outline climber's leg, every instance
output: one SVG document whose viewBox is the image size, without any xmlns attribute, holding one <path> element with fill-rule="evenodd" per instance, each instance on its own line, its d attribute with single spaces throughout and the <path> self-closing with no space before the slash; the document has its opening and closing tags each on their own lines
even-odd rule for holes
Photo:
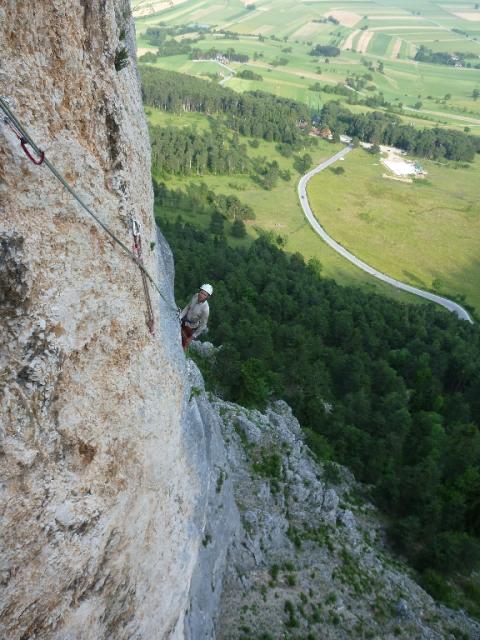
<svg viewBox="0 0 480 640">
<path fill-rule="evenodd" d="M 192 335 L 194 330 L 190 327 L 186 325 L 182 325 L 181 331 L 182 335 L 182 346 L 185 352 L 187 350 L 190 343 L 192 339 Z"/>
</svg>

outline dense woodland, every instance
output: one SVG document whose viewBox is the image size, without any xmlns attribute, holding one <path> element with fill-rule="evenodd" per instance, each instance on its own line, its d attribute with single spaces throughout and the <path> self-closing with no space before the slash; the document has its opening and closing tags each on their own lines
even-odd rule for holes
<svg viewBox="0 0 480 640">
<path fill-rule="evenodd" d="M 152 164 L 158 174 L 189 175 L 245 173 L 253 170 L 254 163 L 248 158 L 246 151 L 246 144 L 240 144 L 237 133 L 233 135 L 231 139 L 225 137 L 220 129 L 203 132 L 199 132 L 193 129 L 188 129 L 172 127 L 150 127 L 150 136 L 152 147 Z"/>
<path fill-rule="evenodd" d="M 217 353 L 215 365 L 205 369 L 208 382 L 220 395 L 248 406 L 262 406 L 273 397 L 285 398 L 306 430 L 308 442 L 320 458 L 337 460 L 350 467 L 362 481 L 373 484 L 376 501 L 392 516 L 391 539 L 422 573 L 424 584 L 437 596 L 448 600 L 449 588 L 443 578 L 458 572 L 466 574 L 480 562 L 480 329 L 456 319 L 453 315 L 425 305 L 407 306 L 359 289 L 343 288 L 319 275 L 322 266 L 314 259 L 306 265 L 301 255 L 286 255 L 267 239 L 259 239 L 248 249 L 231 249 L 222 234 L 208 234 L 180 222 L 161 225 L 176 255 L 176 296 L 181 303 L 187 301 L 201 278 L 214 282 L 209 339 L 223 348 Z"/>
<path fill-rule="evenodd" d="M 259 74 L 257 74 L 250 70 L 246 69 L 244 69 L 236 74 L 236 77 L 239 78 L 247 80 L 259 81 L 263 81 L 263 77 Z"/>
<path fill-rule="evenodd" d="M 194 175 L 199 176 L 208 174 L 221 175 L 243 174 L 249 173 L 251 179 L 263 188 L 269 190 L 276 186 L 279 179 L 287 181 L 291 180 L 291 173 L 288 169 L 282 170 L 276 160 L 270 161 L 264 156 L 249 157 L 246 144 L 240 144 L 238 134 L 226 135 L 226 130 L 217 121 L 210 131 L 200 132 L 194 129 L 184 129 L 173 127 L 150 127 L 150 136 L 152 147 L 152 160 L 153 172 L 156 177 L 164 177 L 172 174 L 185 176 Z M 294 167 L 300 173 L 304 173 L 313 164 L 310 154 L 294 155 Z M 276 146 L 283 155 L 292 156 L 295 146 L 282 144 Z M 310 138 L 307 142 L 311 144 L 317 141 Z M 256 139 L 249 141 L 251 145 L 255 146 Z"/>
<path fill-rule="evenodd" d="M 475 158 L 475 153 L 480 152 L 480 137 L 471 136 L 461 132 L 449 129 L 433 128 L 418 129 L 412 126 L 403 124 L 396 116 L 382 112 L 364 113 L 352 113 L 337 101 L 330 101 L 323 106 L 320 116 L 321 122 L 337 134 L 346 134 L 364 141 L 376 144 L 384 144 L 398 147 L 419 156 L 434 159 L 445 157 L 450 160 L 471 161 Z"/>
<path fill-rule="evenodd" d="M 393 103 L 387 101 L 384 96 L 383 92 L 378 92 L 370 94 L 360 93 L 358 89 L 352 90 L 354 88 L 350 82 L 357 80 L 354 78 L 346 78 L 346 84 L 338 83 L 334 85 L 321 85 L 318 81 L 309 87 L 309 90 L 323 93 L 339 95 L 344 97 L 347 104 L 356 105 L 364 105 L 373 108 L 385 108 L 392 113 L 402 113 L 402 107 Z M 367 91 L 370 91 L 372 87 L 367 85 Z"/>
<path fill-rule="evenodd" d="M 220 50 L 216 48 L 212 48 L 208 50 L 203 50 L 198 48 L 192 49 L 191 58 L 199 60 L 207 60 L 214 59 L 220 56 L 230 61 L 235 61 L 239 62 L 244 63 L 248 62 L 249 56 L 245 54 L 237 53 L 233 48 L 229 48 L 225 50 Z"/>
<path fill-rule="evenodd" d="M 330 57 L 334 57 L 339 56 L 340 52 L 340 48 L 330 45 L 321 45 L 317 44 L 309 53 L 309 55 L 316 56 Z"/>
<path fill-rule="evenodd" d="M 185 190 L 179 189 L 169 189 L 165 183 L 153 181 L 155 200 L 157 205 L 180 212 L 190 212 L 194 211 L 197 215 L 208 214 L 218 221 L 218 214 L 224 219 L 220 225 L 223 230 L 225 218 L 232 221 L 239 220 L 255 220 L 255 214 L 250 206 L 240 201 L 237 196 L 218 194 L 209 189 L 204 183 L 190 183 Z"/>
<path fill-rule="evenodd" d="M 422 45 L 421 45 L 415 55 L 414 60 L 421 62 L 425 62 L 435 64 L 441 64 L 449 66 L 462 66 L 480 68 L 480 63 L 478 63 L 478 58 L 475 54 L 460 52 L 452 53 L 448 52 L 434 51 Z M 476 63 L 466 62 L 469 58 L 474 60 Z"/>
<path fill-rule="evenodd" d="M 225 114 L 225 125 L 241 134 L 296 145 L 301 139 L 305 140 L 309 126 L 301 129 L 298 124 L 311 122 L 311 115 L 306 105 L 258 91 L 240 94 L 210 82 L 185 75 L 142 66 L 141 70 L 143 95 L 145 104 L 173 112 L 197 111 L 209 114 Z M 319 117 L 321 124 L 330 128 L 336 135 L 345 134 L 363 141 L 396 146 L 418 156 L 432 159 L 445 158 L 458 161 L 472 161 L 480 148 L 480 137 L 449 129 L 433 128 L 420 129 L 404 124 L 394 114 L 382 112 L 364 113 L 353 113 L 337 101 L 329 101 L 322 107 Z"/>
<path fill-rule="evenodd" d="M 307 135 L 298 126 L 299 121 L 308 121 L 310 117 L 307 105 L 258 91 L 240 94 L 216 84 L 189 76 L 146 66 L 140 66 L 144 104 L 176 113 L 183 111 L 194 111 L 209 114 L 224 114 L 224 121 L 227 126 L 242 135 L 260 137 L 268 140 L 289 143 L 296 143 Z"/>
<path fill-rule="evenodd" d="M 174 37 L 191 33 L 206 33 L 211 29 L 203 27 L 200 25 L 184 25 L 180 26 L 170 25 L 170 26 L 166 23 L 161 23 L 157 26 L 147 28 L 143 35 L 147 42 L 152 46 L 160 47 L 165 44 L 169 37 L 173 38 Z"/>
</svg>

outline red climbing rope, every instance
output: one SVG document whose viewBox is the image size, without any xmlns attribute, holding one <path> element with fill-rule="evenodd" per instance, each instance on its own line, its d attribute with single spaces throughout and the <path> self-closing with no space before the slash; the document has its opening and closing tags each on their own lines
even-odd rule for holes
<svg viewBox="0 0 480 640">
<path fill-rule="evenodd" d="M 131 219 L 131 223 L 133 239 L 133 251 L 136 261 L 140 268 L 147 309 L 147 326 L 151 334 L 154 335 L 154 313 L 148 286 L 148 281 L 144 269 L 140 223 L 133 217 Z"/>
</svg>

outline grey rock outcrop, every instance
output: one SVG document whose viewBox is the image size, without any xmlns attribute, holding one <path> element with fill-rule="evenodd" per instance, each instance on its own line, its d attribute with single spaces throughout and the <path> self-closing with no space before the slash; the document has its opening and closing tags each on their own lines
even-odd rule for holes
<svg viewBox="0 0 480 640">
<path fill-rule="evenodd" d="M 240 517 L 234 496 L 234 492 L 221 429 L 222 423 L 221 418 L 205 392 L 202 376 L 194 363 L 189 359 L 188 366 L 188 378 L 190 385 L 190 396 L 187 417 L 192 441 L 190 451 L 197 451 L 196 467 L 203 482 L 202 491 L 203 498 L 195 515 L 194 523 L 200 533 L 202 541 L 199 551 L 196 565 L 191 581 L 189 598 L 190 602 L 186 615 L 184 633 L 185 640 L 210 640 L 215 638 L 214 622 L 218 615 L 223 579 L 227 566 L 227 556 L 230 548 L 238 538 L 241 530 Z"/>
<path fill-rule="evenodd" d="M 135 62 L 133 22 L 127 0 L 15 1 L 0 2 L 0 95 L 8 97 L 11 108 L 47 156 L 98 215 L 128 247 L 132 243 L 128 220 L 132 213 L 142 224 L 145 264 L 159 284 L 165 299 L 159 299 L 152 288 L 156 336 L 150 335 L 145 322 L 145 301 L 139 270 L 70 197 L 44 166 L 36 167 L 25 156 L 13 131 L 0 123 L 0 473 L 1 479 L 0 638 L 21 639 L 182 638 L 190 584 L 203 534 L 194 523 L 196 513 L 203 508 L 204 481 L 193 455 L 185 364 L 173 303 L 171 254 L 161 237 L 155 238 L 150 167 L 150 151 Z M 118 61 L 127 56 L 129 63 L 123 70 Z"/>
<path fill-rule="evenodd" d="M 335 640 L 367 637 L 392 640 L 399 637 L 440 639 L 460 637 L 480 639 L 480 625 L 463 614 L 437 605 L 412 579 L 410 570 L 385 547 L 382 519 L 348 471 L 331 463 L 325 466 L 315 461 L 304 441 L 300 425 L 285 402 L 276 402 L 264 412 L 249 410 L 213 397 L 209 401 L 198 378 L 194 386 L 198 391 L 196 402 L 203 407 L 203 424 L 213 424 L 215 438 L 224 443 L 225 451 L 216 444 L 211 457 L 214 465 L 216 455 L 224 478 L 228 478 L 219 494 L 222 514 L 239 512 L 239 520 L 230 516 L 230 528 L 216 524 L 219 512 L 211 509 L 206 522 L 208 544 L 220 548 L 221 567 L 225 569 L 219 612 L 213 611 L 214 633 L 210 637 L 219 640 L 250 638 L 318 638 Z M 202 568 L 204 590 L 208 593 L 208 576 L 213 575 L 211 558 Z"/>
</svg>

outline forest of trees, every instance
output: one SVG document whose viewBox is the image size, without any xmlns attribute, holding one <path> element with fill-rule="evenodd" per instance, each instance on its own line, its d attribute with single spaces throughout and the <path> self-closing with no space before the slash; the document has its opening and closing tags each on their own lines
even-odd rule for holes
<svg viewBox="0 0 480 640">
<path fill-rule="evenodd" d="M 444 577 L 458 572 L 467 574 L 480 563 L 480 329 L 456 319 L 454 315 L 425 305 L 407 305 L 355 288 L 343 288 L 319 275 L 322 266 L 315 259 L 306 264 L 300 254 L 287 255 L 265 238 L 257 240 L 247 249 L 231 249 L 221 233 L 212 235 L 179 222 L 161 225 L 176 255 L 176 297 L 183 303 L 198 285 L 199 275 L 215 284 L 215 296 L 212 300 L 209 340 L 223 348 L 217 352 L 214 366 L 204 365 L 207 382 L 221 396 L 245 405 L 261 407 L 273 397 L 283 398 L 291 405 L 307 433 L 307 439 L 313 450 L 323 459 L 333 458 L 350 467 L 360 480 L 373 485 L 376 501 L 392 518 L 390 538 L 423 575 L 424 583 L 436 596 L 445 597 Z"/>
<path fill-rule="evenodd" d="M 145 39 L 149 45 L 157 47 L 157 52 L 148 52 L 141 57 L 141 62 L 153 62 L 159 57 L 187 54 L 193 59 L 213 59 L 220 55 L 231 61 L 248 62 L 249 56 L 245 54 L 238 53 L 231 47 L 223 51 L 213 48 L 206 50 L 202 50 L 198 46 L 192 47 L 198 40 L 189 38 L 181 40 L 175 40 L 176 36 L 200 31 L 202 33 L 209 31 L 209 28 L 202 27 L 201 25 L 181 26 L 172 26 L 163 25 L 147 28 L 144 34 Z"/>
<path fill-rule="evenodd" d="M 173 37 L 190 33 L 208 32 L 210 28 L 206 28 L 199 25 L 191 25 L 189 26 L 185 25 L 177 26 L 173 25 L 169 26 L 165 23 L 162 23 L 154 27 L 148 27 L 144 32 L 143 36 L 148 43 L 152 46 L 160 47 L 165 43 L 168 37 L 174 38 Z"/>
<path fill-rule="evenodd" d="M 259 74 L 257 74 L 252 71 L 248 69 L 244 69 L 236 74 L 236 77 L 239 78 L 247 80 L 259 81 L 263 81 L 263 77 Z"/>
<path fill-rule="evenodd" d="M 469 58 L 478 60 L 478 56 L 472 53 L 458 52 L 452 53 L 448 52 L 434 51 L 423 45 L 421 45 L 415 55 L 414 60 L 421 62 L 425 62 L 435 64 L 441 64 L 451 66 L 459 65 L 464 66 L 472 66 L 472 63 L 466 62 Z M 480 64 L 475 64 L 474 68 L 480 68 Z"/>
<path fill-rule="evenodd" d="M 208 114 L 223 114 L 225 125 L 243 135 L 259 137 L 272 141 L 294 144 L 307 137 L 308 129 L 300 129 L 298 125 L 299 121 L 310 122 L 310 114 L 307 106 L 298 102 L 258 91 L 249 92 L 240 94 L 211 82 L 186 75 L 145 66 L 140 66 L 144 104 L 168 111 L 179 113 L 183 111 L 196 111 Z"/>
<path fill-rule="evenodd" d="M 298 126 L 300 122 L 310 123 L 311 115 L 306 105 L 259 91 L 248 92 L 240 94 L 210 82 L 189 76 L 141 65 L 143 99 L 145 104 L 171 112 L 197 111 L 209 114 L 223 114 L 226 126 L 245 136 L 261 137 L 266 140 L 296 145 L 308 139 L 309 124 L 303 129 Z M 320 116 L 321 123 L 330 128 L 336 135 L 346 134 L 364 141 L 395 146 L 419 156 L 432 159 L 445 158 L 458 161 L 472 161 L 480 149 L 480 136 L 474 136 L 455 130 L 436 127 L 420 129 L 403 123 L 395 115 L 383 112 L 363 113 L 352 113 L 338 101 L 330 101 L 323 106 Z M 382 96 L 364 100 L 371 106 L 384 102 Z"/>
<path fill-rule="evenodd" d="M 319 56 L 328 57 L 335 57 L 340 54 L 340 50 L 338 47 L 330 45 L 321 45 L 317 44 L 309 53 L 309 55 L 314 56 L 321 57 Z"/>
<path fill-rule="evenodd" d="M 154 63 L 160 57 L 166 57 L 170 56 L 190 54 L 192 48 L 189 40 L 178 41 L 171 38 L 159 46 L 156 52 L 149 51 L 142 55 L 140 59 L 141 63 Z"/>
<path fill-rule="evenodd" d="M 338 83 L 334 85 L 321 85 L 318 81 L 309 87 L 309 90 L 323 93 L 339 95 L 344 97 L 347 104 L 352 104 L 363 105 L 374 108 L 383 107 L 391 109 L 399 108 L 385 100 L 384 94 L 380 92 L 363 97 L 363 94 L 358 93 L 358 90 L 354 91 L 353 92 L 351 84 Z"/>
<path fill-rule="evenodd" d="M 150 127 L 150 135 L 152 150 L 152 171 L 155 176 L 180 175 L 185 176 L 194 175 L 199 176 L 207 174 L 222 175 L 242 174 L 249 173 L 252 180 L 268 191 L 275 187 L 279 179 L 288 181 L 292 178 L 289 169 L 281 169 L 276 160 L 270 161 L 264 156 L 249 157 L 246 144 L 240 144 L 238 134 L 225 135 L 226 130 L 218 123 L 210 131 L 200 132 L 193 129 L 184 129 L 173 127 Z M 294 156 L 294 168 L 303 174 L 312 164 L 312 157 L 308 154 Z M 289 156 L 293 155 L 294 146 L 282 144 L 281 149 L 285 156 L 285 148 L 289 149 Z M 315 139 L 309 139 L 309 144 L 314 143 Z"/>
<path fill-rule="evenodd" d="M 170 209 L 179 212 L 194 212 L 198 215 L 222 216 L 222 218 L 232 221 L 241 220 L 254 220 L 256 215 L 250 206 L 240 201 L 237 196 L 218 194 L 209 189 L 205 183 L 189 183 L 185 190 L 179 189 L 169 189 L 165 183 L 154 180 L 153 185 L 156 204 L 163 208 Z"/>
<path fill-rule="evenodd" d="M 322 86 L 318 83 L 315 83 L 320 86 L 314 90 L 322 91 L 328 93 L 345 96 L 349 97 L 352 93 L 352 90 L 348 88 L 349 87 L 342 83 L 338 83 L 334 85 L 329 85 L 327 84 Z"/>
<path fill-rule="evenodd" d="M 346 134 L 364 141 L 380 144 L 392 145 L 418 156 L 435 159 L 444 157 L 451 160 L 472 161 L 476 153 L 480 152 L 480 137 L 471 136 L 459 131 L 449 129 L 435 128 L 418 129 L 412 126 L 404 124 L 394 115 L 381 112 L 365 113 L 352 113 L 337 101 L 329 101 L 322 109 L 320 119 L 323 125 L 327 126 L 337 134 Z"/>
<path fill-rule="evenodd" d="M 238 134 L 234 134 L 230 139 L 225 137 L 220 129 L 199 132 L 193 129 L 154 126 L 149 128 L 152 148 L 152 163 L 155 173 L 162 174 L 191 175 L 201 175 L 209 173 L 226 175 L 234 173 L 245 173 L 253 170 L 253 163 L 248 157 L 245 144 L 239 144 Z"/>
</svg>

